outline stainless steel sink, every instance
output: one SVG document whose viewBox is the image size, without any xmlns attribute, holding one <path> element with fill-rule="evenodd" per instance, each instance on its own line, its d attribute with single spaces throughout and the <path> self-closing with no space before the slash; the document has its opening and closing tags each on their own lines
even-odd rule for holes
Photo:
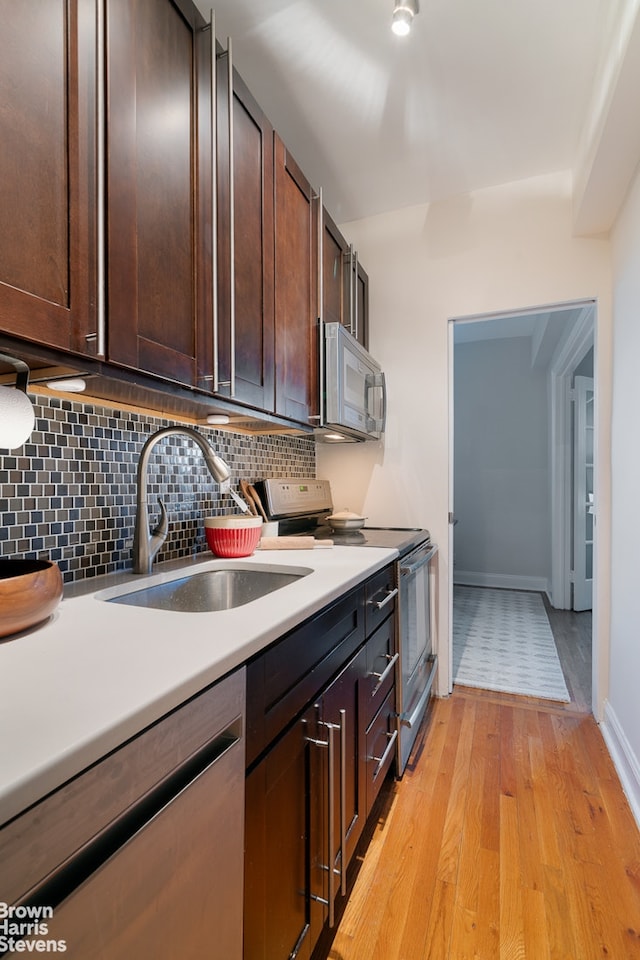
<svg viewBox="0 0 640 960">
<path fill-rule="evenodd" d="M 285 570 L 273 570 L 238 568 L 213 569 L 154 584 L 140 589 L 102 598 L 109 602 L 179 612 L 211 612 L 225 610 L 243 605 L 299 580 L 313 571 L 306 568 L 297 568 Z"/>
</svg>

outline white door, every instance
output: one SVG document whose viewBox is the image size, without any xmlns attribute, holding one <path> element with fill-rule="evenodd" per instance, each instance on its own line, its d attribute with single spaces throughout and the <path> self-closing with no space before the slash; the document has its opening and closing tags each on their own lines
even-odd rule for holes
<svg viewBox="0 0 640 960">
<path fill-rule="evenodd" d="M 593 557 L 594 515 L 594 383 L 593 378 L 577 376 L 574 383 L 574 467 L 573 490 L 573 564 L 574 576 L 573 609 L 577 611 L 592 609 Z"/>
</svg>

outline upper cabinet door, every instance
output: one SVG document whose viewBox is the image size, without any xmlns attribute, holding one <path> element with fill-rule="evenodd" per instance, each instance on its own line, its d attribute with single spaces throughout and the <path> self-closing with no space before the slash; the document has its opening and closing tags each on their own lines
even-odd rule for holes
<svg viewBox="0 0 640 960">
<path fill-rule="evenodd" d="M 217 81 L 217 253 L 218 274 L 217 291 L 217 350 L 214 345 L 210 328 L 205 331 L 202 369 L 206 375 L 217 361 L 217 376 L 212 389 L 220 395 L 244 402 L 267 411 L 274 410 L 273 197 L 273 131 L 266 117 L 233 67 L 227 50 L 218 54 Z"/>
<path fill-rule="evenodd" d="M 325 208 L 323 214 L 323 318 L 324 322 L 339 322 L 346 326 L 358 341 L 367 349 L 368 343 L 368 277 L 358 260 L 357 253 L 344 237 Z"/>
<path fill-rule="evenodd" d="M 318 370 L 317 249 L 317 203 L 310 184 L 278 136 L 274 135 L 275 195 L 275 355 L 276 377 L 276 413 L 306 423 L 317 416 L 319 405 Z"/>
<path fill-rule="evenodd" d="M 337 322 L 349 324 L 349 313 L 348 288 L 345 279 L 345 266 L 348 262 L 349 254 L 349 246 L 328 212 L 324 208 L 323 213 L 323 300 L 324 322 Z"/>
<path fill-rule="evenodd" d="M 79 353 L 95 353 L 96 308 L 94 291 L 96 255 L 95 234 L 95 12 L 93 0 L 31 0 L 27 3 L 5 3 L 0 32 L 0 208 L 3 217 L 0 232 L 0 330 L 25 339 Z"/>
<path fill-rule="evenodd" d="M 203 19 L 188 0 L 108 0 L 107 8 L 107 221 L 108 359 L 185 384 L 196 384 L 197 325 L 204 323 L 210 306 L 202 292 L 211 282 L 210 267 L 203 256 L 202 237 L 211 226 L 210 193 L 198 186 L 211 178 L 210 152 L 198 148 L 210 142 L 210 129 L 200 129 L 204 111 L 199 111 L 199 82 L 204 64 L 210 68 L 210 43 Z"/>
<path fill-rule="evenodd" d="M 355 312 L 354 325 L 354 335 L 359 342 L 368 349 L 369 292 L 369 284 L 368 275 L 358 260 L 354 267 L 354 284 L 355 288 L 354 295 Z"/>
</svg>

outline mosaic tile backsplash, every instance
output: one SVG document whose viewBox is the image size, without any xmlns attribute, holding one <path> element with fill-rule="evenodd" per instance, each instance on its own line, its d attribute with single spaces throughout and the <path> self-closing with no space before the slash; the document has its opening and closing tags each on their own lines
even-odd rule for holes
<svg viewBox="0 0 640 960">
<path fill-rule="evenodd" d="M 32 395 L 37 420 L 30 440 L 19 451 L 0 451 L 0 557 L 48 558 L 57 562 L 67 582 L 121 570 L 130 565 L 136 502 L 136 474 L 139 454 L 146 439 L 157 430 L 176 421 L 54 397 Z M 152 452 L 147 479 L 150 505 L 161 497 L 167 506 L 170 527 L 168 537 L 156 560 L 180 559 L 206 550 L 203 517 L 239 512 L 228 494 L 222 494 L 206 468 L 200 449 L 187 438 L 177 436 L 161 441 Z M 315 443 L 312 437 L 248 435 L 198 425 L 198 429 L 230 467 L 233 488 L 242 477 L 252 482 L 263 477 L 315 477 Z M 150 506 L 150 524 L 154 527 L 160 513 Z"/>
</svg>

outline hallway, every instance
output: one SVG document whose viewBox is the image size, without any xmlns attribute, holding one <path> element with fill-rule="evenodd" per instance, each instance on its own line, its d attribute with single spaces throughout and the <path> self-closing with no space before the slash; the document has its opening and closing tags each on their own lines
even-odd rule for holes
<svg viewBox="0 0 640 960">
<path fill-rule="evenodd" d="M 479 587 L 456 587 L 454 594 L 453 621 L 453 674 L 455 688 L 469 685 L 476 689 L 500 691 L 549 698 L 560 708 L 564 706 L 561 699 L 543 689 L 562 686 L 562 673 L 569 698 L 568 708 L 591 712 L 592 690 L 592 611 L 577 612 L 552 608 L 545 593 L 490 589 Z M 544 660 L 536 650 L 541 630 L 546 633 L 547 652 Z M 500 674 L 504 679 L 516 682 L 500 683 Z M 498 606 L 494 607 L 497 598 L 501 598 Z M 559 680 L 553 681 L 557 673 Z"/>
</svg>

